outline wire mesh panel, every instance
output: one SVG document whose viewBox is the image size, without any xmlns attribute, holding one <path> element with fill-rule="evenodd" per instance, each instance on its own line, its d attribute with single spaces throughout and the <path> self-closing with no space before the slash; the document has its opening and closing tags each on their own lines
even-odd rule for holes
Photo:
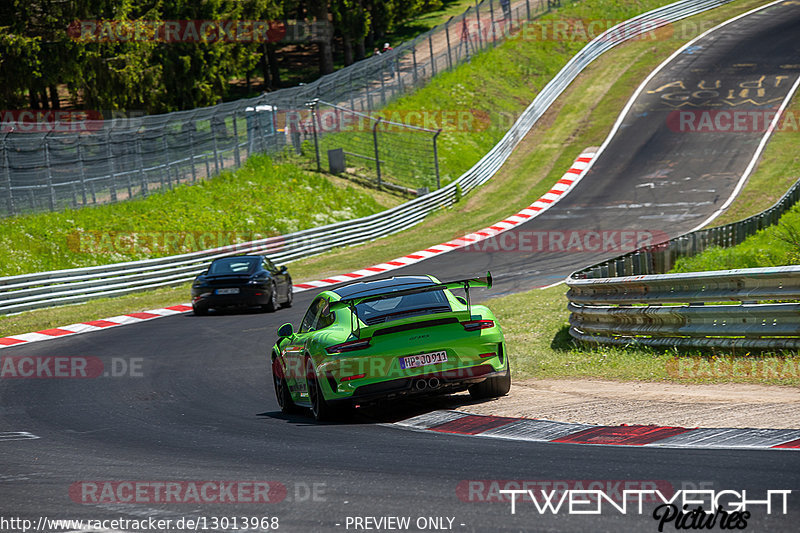
<svg viewBox="0 0 800 533">
<path fill-rule="evenodd" d="M 321 168 L 358 175 L 374 181 L 379 185 L 395 186 L 416 191 L 422 189 L 433 190 L 439 187 L 436 155 L 436 141 L 441 130 L 434 130 L 414 125 L 387 120 L 378 114 L 370 115 L 325 102 L 314 102 L 311 107 L 310 126 L 313 136 L 316 132 L 318 163 Z M 335 158 L 342 163 L 337 163 L 331 159 Z"/>
<path fill-rule="evenodd" d="M 216 106 L 166 114 L 106 120 L 87 120 L 74 124 L 48 124 L 44 131 L 32 131 L 22 123 L 0 123 L 0 216 L 122 201 L 214 176 L 223 170 L 240 166 L 253 153 L 275 154 L 290 146 L 299 151 L 304 140 L 309 140 L 308 119 L 297 119 L 298 127 L 286 128 L 286 118 L 304 114 L 306 103 L 317 99 L 370 115 L 398 97 L 424 85 L 434 76 L 470 59 L 476 52 L 496 45 L 523 22 L 549 10 L 549 0 L 484 0 L 461 14 L 386 53 L 372 56 L 308 84 Z M 409 187 L 431 187 L 430 139 L 406 130 L 396 131 L 387 123 L 375 131 L 385 147 L 377 162 L 388 177 Z M 350 140 L 338 135 L 322 143 L 333 143 L 335 138 L 351 143 L 367 142 L 354 135 Z M 352 154 L 372 153 L 366 147 L 354 145 Z M 378 167 L 367 159 L 360 159 L 364 168 Z M 351 154 L 348 164 L 360 158 Z"/>
</svg>

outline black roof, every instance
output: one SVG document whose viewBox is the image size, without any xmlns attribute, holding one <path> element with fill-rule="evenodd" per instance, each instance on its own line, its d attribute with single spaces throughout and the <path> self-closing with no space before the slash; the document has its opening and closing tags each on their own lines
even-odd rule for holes
<svg viewBox="0 0 800 533">
<path fill-rule="evenodd" d="M 331 291 L 343 298 L 347 298 L 367 296 L 389 292 L 393 290 L 400 290 L 431 285 L 436 284 L 427 276 L 415 276 L 409 275 L 365 281 L 354 282 Z"/>
</svg>

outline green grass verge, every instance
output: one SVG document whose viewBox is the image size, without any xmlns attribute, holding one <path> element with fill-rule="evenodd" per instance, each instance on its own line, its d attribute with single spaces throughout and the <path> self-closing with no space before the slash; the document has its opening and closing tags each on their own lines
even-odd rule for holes
<svg viewBox="0 0 800 533">
<path fill-rule="evenodd" d="M 253 156 L 236 172 L 225 171 L 215 178 L 192 185 L 180 185 L 173 190 L 151 194 L 148 198 L 59 212 L 26 215 L 5 219 L 0 222 L 0 245 L 5 250 L 0 259 L 0 271 L 3 276 L 112 263 L 185 253 L 290 232 L 375 213 L 402 201 L 345 181 L 329 179 L 320 174 L 304 171 L 290 163 L 277 163 L 265 156 Z"/>
<path fill-rule="evenodd" d="M 474 0 L 442 0 L 441 7 L 418 15 L 412 19 L 401 24 L 396 27 L 391 29 L 383 41 L 375 44 L 378 48 L 382 47 L 383 43 L 387 41 L 395 48 L 404 42 L 409 41 L 422 34 L 428 31 L 436 26 L 445 22 L 450 18 L 462 14 L 470 7 L 474 7 L 475 3 Z"/>
<path fill-rule="evenodd" d="M 795 206 L 781 217 L 778 224 L 765 229 L 749 237 L 738 245 L 729 248 L 713 247 L 696 256 L 679 258 L 671 272 L 690 272 L 795 265 L 800 263 L 800 206 Z"/>
<path fill-rule="evenodd" d="M 515 378 L 595 378 L 626 381 L 656 381 L 686 383 L 744 383 L 792 386 L 800 386 L 800 356 L 796 353 L 732 353 L 726 350 L 713 351 L 661 350 L 642 347 L 615 348 L 602 346 L 593 348 L 574 342 L 568 332 L 568 320 L 566 287 L 561 285 L 547 289 L 531 291 L 494 299 L 487 302 L 502 325 Z"/>
</svg>

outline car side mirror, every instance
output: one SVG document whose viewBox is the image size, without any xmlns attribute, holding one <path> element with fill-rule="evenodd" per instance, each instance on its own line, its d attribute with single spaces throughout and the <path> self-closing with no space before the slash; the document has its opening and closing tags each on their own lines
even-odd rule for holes
<svg viewBox="0 0 800 533">
<path fill-rule="evenodd" d="M 468 304 L 467 300 L 463 297 L 459 296 L 456 296 L 456 299 L 461 303 L 464 305 L 468 305 Z"/>
<path fill-rule="evenodd" d="M 286 323 L 279 327 L 277 333 L 279 338 L 284 338 L 291 337 L 294 333 L 293 327 L 291 323 Z"/>
<path fill-rule="evenodd" d="M 284 265 L 280 267 L 279 270 L 281 274 L 285 274 L 288 270 L 286 265 Z"/>
</svg>

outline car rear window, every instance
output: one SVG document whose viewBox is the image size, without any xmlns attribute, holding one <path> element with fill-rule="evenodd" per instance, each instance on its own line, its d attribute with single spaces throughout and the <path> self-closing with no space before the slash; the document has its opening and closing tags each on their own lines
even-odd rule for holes
<svg viewBox="0 0 800 533">
<path fill-rule="evenodd" d="M 215 260 L 211 265 L 209 269 L 209 274 L 219 275 L 230 274 L 246 274 L 254 270 L 259 264 L 260 258 L 252 257 L 232 257 Z"/>
<path fill-rule="evenodd" d="M 431 291 L 364 302 L 357 304 L 356 309 L 359 317 L 367 326 L 413 316 L 444 312 L 448 312 L 452 310 L 448 300 L 443 290 Z"/>
</svg>

